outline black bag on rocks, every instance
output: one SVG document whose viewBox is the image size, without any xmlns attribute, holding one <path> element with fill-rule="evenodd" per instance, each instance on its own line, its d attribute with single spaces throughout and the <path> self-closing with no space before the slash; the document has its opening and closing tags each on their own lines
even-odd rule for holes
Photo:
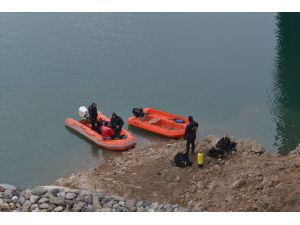
<svg viewBox="0 0 300 225">
<path fill-rule="evenodd" d="M 177 153 L 174 158 L 175 167 L 176 166 L 177 166 L 181 168 L 184 167 L 188 166 L 192 166 L 192 163 L 189 158 L 188 155 L 187 155 L 183 153 Z"/>
<path fill-rule="evenodd" d="M 235 146 L 236 148 L 236 143 L 232 141 L 227 137 L 223 137 L 217 142 L 216 146 L 209 150 L 208 152 L 208 156 L 213 157 L 222 157 L 229 153 L 233 152 L 231 151 L 236 151 Z"/>
</svg>

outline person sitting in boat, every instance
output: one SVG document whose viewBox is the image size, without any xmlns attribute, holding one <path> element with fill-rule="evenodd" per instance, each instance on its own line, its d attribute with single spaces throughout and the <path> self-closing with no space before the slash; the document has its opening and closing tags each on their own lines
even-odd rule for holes
<svg viewBox="0 0 300 225">
<path fill-rule="evenodd" d="M 109 124 L 111 128 L 112 128 L 114 133 L 113 138 L 114 139 L 119 139 L 120 137 L 120 136 L 124 123 L 123 119 L 114 112 L 113 112 L 111 117 L 110 124 Z"/>
<path fill-rule="evenodd" d="M 95 130 L 100 134 L 101 134 L 101 130 L 102 126 L 106 125 L 107 126 L 108 124 L 109 123 L 101 118 L 96 122 L 96 129 Z"/>
<path fill-rule="evenodd" d="M 134 107 L 132 111 L 135 117 L 140 118 L 142 119 L 145 115 L 144 110 L 143 112 L 143 108 Z"/>
<path fill-rule="evenodd" d="M 100 130 L 102 138 L 105 140 L 108 140 L 113 139 L 114 132 L 113 132 L 112 128 L 108 127 L 110 126 L 104 125 L 103 125 Z"/>
<path fill-rule="evenodd" d="M 96 125 L 98 113 L 97 109 L 97 105 L 94 101 L 89 107 L 88 109 L 89 115 L 89 119 L 93 130 L 96 130 Z"/>
</svg>

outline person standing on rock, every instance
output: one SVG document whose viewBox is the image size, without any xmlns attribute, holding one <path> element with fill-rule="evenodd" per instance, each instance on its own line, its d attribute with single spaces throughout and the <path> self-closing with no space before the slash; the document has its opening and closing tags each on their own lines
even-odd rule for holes
<svg viewBox="0 0 300 225">
<path fill-rule="evenodd" d="M 90 122 L 93 130 L 97 129 L 96 128 L 97 116 L 98 116 L 97 105 L 94 101 L 89 107 L 88 109 Z"/>
<path fill-rule="evenodd" d="M 194 120 L 192 116 L 190 116 L 188 117 L 189 123 L 186 127 L 184 136 L 184 140 L 186 140 L 186 155 L 188 155 L 190 150 L 190 147 L 192 147 L 192 153 L 194 153 L 195 147 L 195 142 L 196 136 L 198 125 L 199 124 L 195 121 Z"/>
</svg>

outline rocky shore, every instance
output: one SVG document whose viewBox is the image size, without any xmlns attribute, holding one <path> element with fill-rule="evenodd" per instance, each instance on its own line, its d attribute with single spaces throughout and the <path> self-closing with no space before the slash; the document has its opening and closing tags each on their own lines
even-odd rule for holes
<svg viewBox="0 0 300 225">
<path fill-rule="evenodd" d="M 142 199 L 152 202 L 167 202 L 173 204 L 178 204 L 193 211 L 300 211 L 300 145 L 288 155 L 284 156 L 267 153 L 263 146 L 252 140 L 239 140 L 235 139 L 237 152 L 222 158 L 211 158 L 206 155 L 207 151 L 216 144 L 220 137 L 208 136 L 203 141 L 197 140 L 196 151 L 204 152 L 204 168 L 198 169 L 196 162 L 196 154 L 191 154 L 190 158 L 194 162 L 192 167 L 181 168 L 175 167 L 172 163 L 174 156 L 179 152 L 185 152 L 185 141 L 179 140 L 161 141 L 142 148 L 138 147 L 130 151 L 121 153 L 116 157 L 105 160 L 95 169 L 71 175 L 70 177 L 58 179 L 54 184 L 74 188 L 81 188 L 138 199 Z"/>
<path fill-rule="evenodd" d="M 141 201 L 131 198 L 125 198 L 114 195 L 109 195 L 104 193 L 87 190 L 72 189 L 58 186 L 43 186 L 32 188 L 34 189 L 19 190 L 14 186 L 6 184 L 0 184 L 0 212 L 76 212 L 150 212 L 167 212 L 190 211 L 176 204 L 160 204 L 156 202 Z"/>
<path fill-rule="evenodd" d="M 214 146 L 220 137 L 209 136 L 201 141 L 197 139 L 196 150 L 204 153 L 204 166 L 199 169 L 196 163 L 197 154 L 190 154 L 190 159 L 194 162 L 191 167 L 180 168 L 173 165 L 172 160 L 177 153 L 185 151 L 185 142 L 181 140 L 167 140 L 150 144 L 144 147 L 138 147 L 126 152 L 121 152 L 114 157 L 103 159 L 100 165 L 96 168 L 56 180 L 53 186 L 44 186 L 23 190 L 19 190 L 13 186 L 4 184 L 0 186 L 0 211 L 44 212 L 79 211 L 87 212 L 91 211 L 120 212 L 154 212 L 161 211 L 166 212 L 189 211 L 300 211 L 300 145 L 286 156 L 268 154 L 263 146 L 252 140 L 239 140 L 231 138 L 237 143 L 236 151 L 222 158 L 211 158 L 206 155 L 207 151 Z"/>
</svg>

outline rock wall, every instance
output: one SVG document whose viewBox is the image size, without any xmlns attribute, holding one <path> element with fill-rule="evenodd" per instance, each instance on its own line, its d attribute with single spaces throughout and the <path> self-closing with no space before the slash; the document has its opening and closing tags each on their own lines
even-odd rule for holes
<svg viewBox="0 0 300 225">
<path fill-rule="evenodd" d="M 154 212 L 166 212 L 189 211 L 188 209 L 183 208 L 176 204 L 160 204 L 156 202 L 138 201 L 133 198 L 128 198 L 126 199 L 122 197 L 110 195 L 104 193 L 87 190 L 71 189 L 66 187 L 56 186 L 41 186 L 33 188 L 33 189 L 19 190 L 14 186 L 6 184 L 0 184 L 0 212 L 80 212 Z"/>
</svg>

